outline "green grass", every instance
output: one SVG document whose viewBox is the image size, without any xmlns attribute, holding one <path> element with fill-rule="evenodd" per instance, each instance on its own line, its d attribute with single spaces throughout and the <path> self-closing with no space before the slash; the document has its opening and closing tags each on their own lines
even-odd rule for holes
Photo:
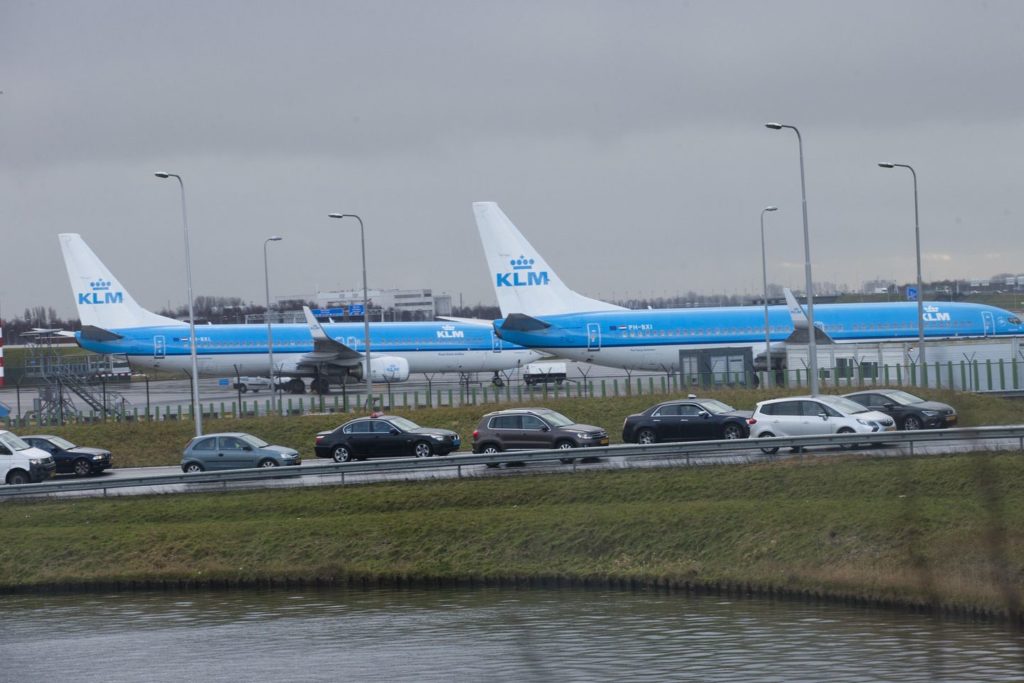
<svg viewBox="0 0 1024 683">
<path fill-rule="evenodd" d="M 62 427 L 26 427 L 19 429 L 19 433 L 53 433 L 61 435 L 78 444 L 106 447 L 112 451 L 115 468 L 179 464 L 184 445 L 195 432 L 190 419 L 150 422 L 119 422 L 69 424 Z M 270 442 L 294 447 L 306 458 L 313 458 L 314 435 L 319 431 L 332 429 L 353 416 L 335 414 L 282 417 L 204 419 L 204 432 L 240 431 L 253 433 Z M 650 395 L 609 398 L 581 398 L 539 399 L 534 402 L 560 411 L 581 423 L 597 425 L 608 430 L 612 443 L 620 442 L 622 424 L 627 415 L 640 411 L 661 400 L 684 394 Z M 971 426 L 1024 423 L 1024 401 L 945 390 L 914 390 L 924 397 L 949 403 L 957 408 L 961 426 Z M 423 425 L 453 429 L 463 436 L 462 452 L 470 451 L 472 434 L 482 414 L 509 404 L 393 411 Z M 752 409 L 757 401 L 788 394 L 806 393 L 805 390 L 719 390 L 708 395 L 741 409 Z"/>
<path fill-rule="evenodd" d="M 1016 613 L 1024 583 L 1024 459 L 1018 455 L 974 455 L 927 459 L 813 458 L 762 465 L 610 471 L 231 493 L 3 503 L 0 507 L 0 589 L 74 585 L 108 585 L 121 581 L 222 582 L 241 585 L 282 580 L 329 581 L 381 577 L 482 581 L 510 578 L 581 581 L 633 581 L 646 584 L 725 585 L 916 604 L 975 607 L 995 612 Z"/>
</svg>

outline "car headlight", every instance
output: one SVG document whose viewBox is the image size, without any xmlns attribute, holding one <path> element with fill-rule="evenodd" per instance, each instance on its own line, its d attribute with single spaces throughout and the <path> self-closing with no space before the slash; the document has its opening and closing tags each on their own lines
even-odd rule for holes
<svg viewBox="0 0 1024 683">
<path fill-rule="evenodd" d="M 443 435 L 439 435 L 434 434 L 430 435 L 432 439 L 439 441 L 443 441 L 446 437 Z"/>
<path fill-rule="evenodd" d="M 102 460 L 104 456 L 100 455 L 94 455 L 93 457 L 92 455 L 92 460 Z"/>
<path fill-rule="evenodd" d="M 863 425 L 871 427 L 875 427 L 876 425 L 874 421 L 857 418 L 857 422 Z"/>
<path fill-rule="evenodd" d="M 921 410 L 922 414 L 928 417 L 933 417 L 939 414 L 939 411 L 931 410 Z"/>
<path fill-rule="evenodd" d="M 31 465 L 40 465 L 45 463 L 47 459 L 45 458 L 30 458 L 29 461 Z"/>
</svg>

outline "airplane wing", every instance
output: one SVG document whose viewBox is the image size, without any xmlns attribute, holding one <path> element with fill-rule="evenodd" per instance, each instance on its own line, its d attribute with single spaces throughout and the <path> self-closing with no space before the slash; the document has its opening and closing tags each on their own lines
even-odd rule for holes
<svg viewBox="0 0 1024 683">
<path fill-rule="evenodd" d="M 493 326 L 493 321 L 489 320 L 456 317 L 450 316 L 437 316 L 437 319 L 456 323 L 476 326 L 490 328 Z"/>
<path fill-rule="evenodd" d="M 332 364 L 344 366 L 356 365 L 364 358 L 363 354 L 328 336 L 319 321 L 318 322 L 308 307 L 303 306 L 303 311 L 309 329 L 313 338 L 314 348 L 311 353 L 303 354 L 299 361 L 299 365 L 315 365 Z"/>
</svg>

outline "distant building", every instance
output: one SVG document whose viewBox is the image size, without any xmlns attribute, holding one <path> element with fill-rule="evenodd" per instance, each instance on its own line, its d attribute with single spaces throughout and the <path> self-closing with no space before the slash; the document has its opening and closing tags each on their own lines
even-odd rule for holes
<svg viewBox="0 0 1024 683">
<path fill-rule="evenodd" d="M 409 290 L 393 289 L 389 290 L 371 289 L 367 291 L 371 312 L 380 311 L 387 320 L 431 320 L 439 316 L 451 315 L 452 307 L 451 295 L 446 294 L 434 295 L 431 289 L 415 289 Z M 362 289 L 318 292 L 313 299 L 319 308 L 340 308 L 361 307 L 364 301 Z M 371 319 L 378 317 L 371 313 Z"/>
</svg>

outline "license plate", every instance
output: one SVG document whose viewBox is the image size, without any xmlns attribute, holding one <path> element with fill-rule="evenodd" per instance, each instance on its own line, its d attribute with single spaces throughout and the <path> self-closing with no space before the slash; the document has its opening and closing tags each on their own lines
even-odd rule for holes
<svg viewBox="0 0 1024 683">
<path fill-rule="evenodd" d="M 605 446 L 609 445 L 609 439 L 607 438 L 601 439 L 600 444 L 600 445 Z"/>
</svg>

